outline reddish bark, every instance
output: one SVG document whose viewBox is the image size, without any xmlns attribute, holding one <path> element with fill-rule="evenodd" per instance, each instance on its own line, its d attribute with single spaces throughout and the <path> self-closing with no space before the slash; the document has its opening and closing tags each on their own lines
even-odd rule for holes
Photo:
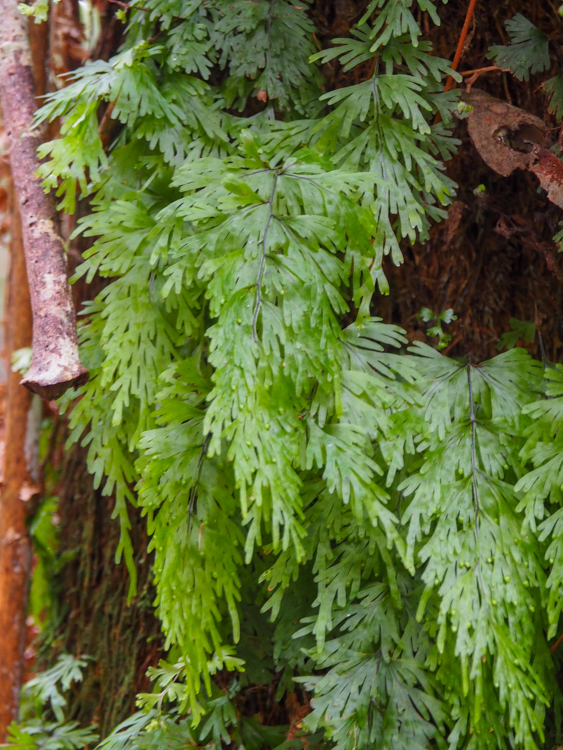
<svg viewBox="0 0 563 750">
<path fill-rule="evenodd" d="M 54 200 L 43 192 L 40 181 L 35 175 L 39 163 L 36 151 L 40 141 L 39 134 L 33 128 L 33 118 L 36 107 L 30 50 L 25 20 L 18 9 L 16 0 L 0 0 L 0 101 L 10 146 L 10 162 L 22 223 L 22 231 L 33 314 L 33 355 L 30 369 L 22 383 L 48 401 L 57 398 L 70 386 L 84 382 L 89 375 L 79 360 L 75 322 L 75 313 L 68 283 L 66 261 Z"/>
<path fill-rule="evenodd" d="M 547 149 L 540 146 L 535 146 L 533 150 L 533 159 L 530 168 L 533 173 L 537 176 L 543 189 L 547 192 L 549 200 L 560 208 L 563 208 L 563 164 L 557 156 Z"/>
<path fill-rule="evenodd" d="M 32 52 L 32 58 L 33 76 L 35 84 L 35 89 L 38 95 L 42 95 L 47 91 L 47 87 L 49 74 L 49 64 L 50 54 L 49 33 L 50 27 L 49 23 L 43 23 L 39 24 L 35 23 L 34 19 L 30 17 L 28 25 L 29 39 Z"/>
<path fill-rule="evenodd" d="M 12 236 L 9 280 L 6 309 L 6 347 L 8 374 L 5 420 L 5 439 L 3 478 L 0 496 L 0 634 L 0 742 L 4 740 L 9 723 L 16 719 L 23 676 L 27 609 L 31 554 L 31 547 L 26 524 L 26 499 L 30 494 L 25 490 L 32 485 L 26 458 L 26 439 L 31 393 L 20 385 L 18 373 L 12 372 L 10 366 L 11 355 L 16 350 L 31 345 L 32 320 L 19 215 L 15 204 L 12 214 Z"/>
</svg>

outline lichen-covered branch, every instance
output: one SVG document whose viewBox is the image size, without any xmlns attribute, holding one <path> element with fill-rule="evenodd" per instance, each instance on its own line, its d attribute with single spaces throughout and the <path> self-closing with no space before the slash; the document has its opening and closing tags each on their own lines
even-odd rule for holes
<svg viewBox="0 0 563 750">
<path fill-rule="evenodd" d="M 35 175 L 39 164 L 37 149 L 40 142 L 39 134 L 33 128 L 33 118 L 36 106 L 30 51 L 25 19 L 18 10 L 17 0 L 0 0 L 0 103 L 9 140 L 11 169 L 22 222 L 22 229 L 33 316 L 33 355 L 30 369 L 22 382 L 31 390 L 48 400 L 56 398 L 72 385 L 84 382 L 89 375 L 79 360 L 77 343 L 75 314 L 67 276 L 67 264 L 55 206 L 52 196 L 45 194 L 40 181 Z"/>
</svg>

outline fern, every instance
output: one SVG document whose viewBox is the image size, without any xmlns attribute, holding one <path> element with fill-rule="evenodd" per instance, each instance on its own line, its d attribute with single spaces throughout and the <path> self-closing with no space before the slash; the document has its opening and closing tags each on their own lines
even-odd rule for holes
<svg viewBox="0 0 563 750">
<path fill-rule="evenodd" d="M 516 77 L 522 80 L 528 80 L 531 75 L 547 70 L 550 66 L 549 51 L 549 42 L 546 36 L 521 14 L 518 14 L 505 23 L 510 39 L 510 46 L 492 46 L 488 54 L 500 68 L 508 68 Z"/>
<path fill-rule="evenodd" d="M 7 747 L 19 748 L 23 750 L 38 750 L 42 748 L 49 750 L 82 750 L 99 739 L 94 726 L 82 727 L 75 721 L 65 721 L 64 710 L 66 703 L 65 695 L 73 684 L 82 680 L 83 672 L 87 665 L 86 658 L 75 658 L 69 655 L 62 655 L 55 666 L 48 670 L 39 674 L 24 685 L 22 703 L 20 711 L 20 722 L 10 724 Z M 54 715 L 55 721 L 50 720 L 50 714 Z"/>
<path fill-rule="evenodd" d="M 528 81 L 531 75 L 549 70 L 551 66 L 549 47 L 549 38 L 520 13 L 505 23 L 510 39 L 510 46 L 501 46 L 495 45 L 490 48 L 488 55 L 501 68 L 508 70 L 521 80 Z M 548 98 L 550 111 L 554 113 L 559 121 L 563 116 L 563 75 L 559 73 L 543 83 L 542 87 Z"/>
<path fill-rule="evenodd" d="M 549 110 L 552 111 L 559 122 L 563 117 L 563 74 L 559 73 L 559 74 L 550 79 L 543 84 L 543 89 L 547 94 L 549 101 Z"/>
<path fill-rule="evenodd" d="M 194 746 L 293 747 L 283 727 L 264 727 L 237 711 L 237 698 L 253 683 L 276 680 L 280 698 L 296 679 L 312 694 L 312 710 L 302 730 L 310 747 L 485 748 L 542 747 L 547 706 L 557 693 L 556 669 L 542 631 L 556 635 L 560 613 L 563 461 L 559 435 L 561 371 L 547 369 L 548 397 L 542 367 L 514 345 L 529 329 L 518 326 L 500 342 L 510 350 L 480 365 L 467 356 L 457 361 L 419 343 L 406 352 L 405 332 L 377 316 L 378 295 L 389 293 L 383 257 L 402 262 L 401 244 L 427 238 L 432 223 L 443 218 L 456 189 L 444 170 L 458 143 L 451 134 L 459 97 L 443 87 L 451 68 L 421 36 L 419 10 L 439 24 L 438 7 L 429 0 L 374 0 L 349 35 L 316 52 L 311 7 L 278 0 L 224 3 L 189 0 L 147 0 L 142 11 L 131 5 L 124 45 L 117 56 L 73 72 L 67 86 L 48 96 L 37 121 L 63 117 L 62 137 L 44 147 L 43 184 L 58 191 L 64 210 L 73 211 L 78 193 L 90 200 L 76 232 L 94 240 L 74 278 L 105 278 L 106 286 L 82 314 L 82 354 L 91 381 L 66 397 L 73 440 L 88 446 L 88 466 L 106 495 L 113 495 L 121 530 L 118 559 L 124 556 L 136 588 L 127 507 L 138 504 L 147 519 L 157 592 L 155 604 L 165 633 L 168 656 L 153 673 L 154 692 L 139 697 L 139 710 L 101 744 L 106 749 Z M 521 15 L 510 21 L 511 46 L 491 50 L 496 61 L 524 79 L 550 67 L 547 39 Z M 423 309 L 421 315 L 443 347 L 454 312 Z M 95 124 L 106 105 L 117 127 L 107 156 Z M 324 90 L 324 66 L 337 66 L 349 85 Z M 556 106 L 557 85 L 547 83 Z"/>
</svg>

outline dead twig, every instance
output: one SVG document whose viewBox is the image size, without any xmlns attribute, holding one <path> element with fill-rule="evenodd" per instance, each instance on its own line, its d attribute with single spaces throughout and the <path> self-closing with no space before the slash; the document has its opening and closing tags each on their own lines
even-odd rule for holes
<svg viewBox="0 0 563 750">
<path fill-rule="evenodd" d="M 464 49 L 465 43 L 473 16 L 476 4 L 476 0 L 470 0 L 464 24 L 461 33 L 456 51 L 453 62 L 451 67 L 453 71 L 457 71 Z M 454 82 L 454 78 L 450 75 L 446 81 L 445 92 L 450 90 Z"/>
<path fill-rule="evenodd" d="M 496 66 L 488 66 L 482 68 L 466 71 L 461 72 L 461 76 L 468 79 L 465 82 L 468 92 L 470 92 L 472 87 L 476 82 L 481 75 L 486 73 L 495 72 L 503 72 L 503 69 Z"/>
<path fill-rule="evenodd" d="M 463 77 L 472 76 L 478 74 L 482 74 L 484 73 L 497 71 L 501 72 L 505 70 L 497 66 L 489 66 L 480 68 L 467 71 L 463 71 L 459 74 Z"/>
<path fill-rule="evenodd" d="M 476 3 L 476 0 L 470 0 L 470 1 L 456 51 L 451 67 L 452 71 L 457 71 L 465 47 L 465 43 L 467 38 Z M 454 79 L 452 75 L 447 76 L 444 92 L 448 92 L 451 88 L 454 82 Z M 440 112 L 437 112 L 433 123 L 436 125 L 440 123 L 442 118 Z"/>
<path fill-rule="evenodd" d="M 563 634 L 562 634 L 551 647 L 550 650 L 550 654 L 553 655 L 555 651 L 556 651 L 563 641 Z"/>
<path fill-rule="evenodd" d="M 132 10 L 138 10 L 146 13 L 150 13 L 152 11 L 149 9 L 147 9 L 140 6 L 133 6 L 120 0 L 109 0 L 110 3 L 117 5 L 123 9 Z"/>
<path fill-rule="evenodd" d="M 10 163 L 22 224 L 23 239 L 33 315 L 33 354 L 31 366 L 22 383 L 48 401 L 55 399 L 71 386 L 85 382 L 89 373 L 80 363 L 77 342 L 75 312 L 68 282 L 66 258 L 53 196 L 46 194 L 36 173 L 39 166 L 37 148 L 40 144 L 39 133 L 32 127 L 36 103 L 26 19 L 19 11 L 17 0 L 0 0 L 0 99 L 10 150 Z"/>
</svg>

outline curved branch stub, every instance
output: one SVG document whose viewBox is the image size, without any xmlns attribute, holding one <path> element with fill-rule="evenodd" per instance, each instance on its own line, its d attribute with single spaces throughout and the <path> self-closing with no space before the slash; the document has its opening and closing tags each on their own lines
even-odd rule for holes
<svg viewBox="0 0 563 750">
<path fill-rule="evenodd" d="M 80 363 L 77 344 L 75 312 L 67 276 L 66 256 L 53 197 L 44 193 L 40 180 L 35 175 L 40 163 L 36 153 L 40 142 L 39 134 L 32 128 L 36 105 L 30 52 L 25 19 L 18 9 L 16 0 L 0 0 L 0 102 L 10 147 L 10 164 L 22 222 L 22 229 L 33 318 L 33 355 L 30 369 L 22 382 L 28 388 L 47 400 L 55 399 L 71 386 L 83 383 L 88 379 L 88 372 Z"/>
<path fill-rule="evenodd" d="M 508 176 L 517 169 L 529 170 L 537 177 L 549 200 L 563 209 L 563 162 L 549 150 L 548 130 L 544 122 L 530 113 L 493 97 L 481 90 L 474 89 L 462 98 L 474 108 L 468 117 L 468 125 L 469 133 L 478 152 L 489 167 L 502 176 Z"/>
<path fill-rule="evenodd" d="M 472 106 L 473 110 L 467 118 L 469 133 L 477 150 L 489 167 L 502 176 L 508 176 L 517 169 L 529 170 L 532 160 L 531 152 L 536 144 L 542 147 L 547 146 L 547 134 L 544 122 L 533 115 L 504 101 L 494 98 L 486 92 L 478 89 L 473 89 L 470 93 L 463 95 L 462 99 Z"/>
</svg>

